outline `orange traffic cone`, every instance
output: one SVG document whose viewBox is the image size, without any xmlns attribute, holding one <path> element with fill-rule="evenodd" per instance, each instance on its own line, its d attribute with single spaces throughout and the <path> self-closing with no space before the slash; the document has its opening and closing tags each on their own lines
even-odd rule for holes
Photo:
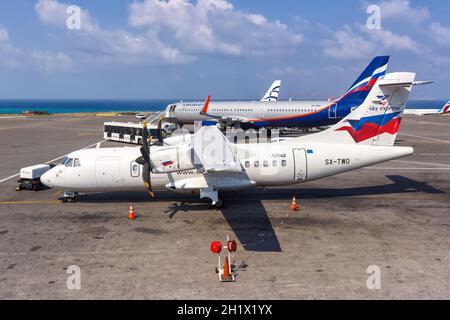
<svg viewBox="0 0 450 320">
<path fill-rule="evenodd" d="M 130 220 L 134 220 L 135 218 L 135 216 L 133 206 L 130 206 L 128 217 Z"/>
<path fill-rule="evenodd" d="M 228 280 L 231 279 L 231 276 L 229 268 L 229 264 L 228 257 L 227 258 L 226 256 L 224 265 L 223 278 L 224 280 Z"/>
<path fill-rule="evenodd" d="M 299 210 L 299 207 L 297 205 L 296 199 L 294 195 L 291 206 L 290 207 L 291 210 L 295 211 Z"/>
</svg>

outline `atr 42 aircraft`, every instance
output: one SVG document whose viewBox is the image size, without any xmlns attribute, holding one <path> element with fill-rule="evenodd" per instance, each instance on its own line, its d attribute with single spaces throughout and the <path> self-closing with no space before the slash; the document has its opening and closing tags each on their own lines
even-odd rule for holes
<svg viewBox="0 0 450 320">
<path fill-rule="evenodd" d="M 416 115 L 420 116 L 427 115 L 434 115 L 441 114 L 441 115 L 450 113 L 450 101 L 448 101 L 445 105 L 445 106 L 439 109 L 406 109 L 404 113 L 408 115 Z"/>
<path fill-rule="evenodd" d="M 208 199 L 212 206 L 220 207 L 222 203 L 219 194 L 223 192 L 242 190 L 258 187 L 290 185 L 319 179 L 373 165 L 413 154 L 413 148 L 393 146 L 399 130 L 401 118 L 415 78 L 415 73 L 397 73 L 386 76 L 383 80 L 370 76 L 370 88 L 364 90 L 366 97 L 359 107 L 337 124 L 322 132 L 284 141 L 264 143 L 231 144 L 216 126 L 201 126 L 188 142 L 173 146 L 149 145 L 145 138 L 142 147 L 100 148 L 76 151 L 68 155 L 66 160 L 43 175 L 40 180 L 49 187 L 65 190 L 65 195 L 76 196 L 78 192 L 141 191 L 146 189 L 153 196 L 153 190 L 167 190 L 179 193 L 197 194 L 203 199 Z"/>
<path fill-rule="evenodd" d="M 385 76 L 389 59 L 388 55 L 375 58 L 351 86 L 349 90 L 341 97 L 334 101 L 282 101 L 266 102 L 244 101 L 212 102 L 208 109 L 202 109 L 203 102 L 182 102 L 167 106 L 165 117 L 167 121 L 183 124 L 192 124 L 197 121 L 209 120 L 213 119 L 223 125 L 228 126 L 236 126 L 257 128 L 268 127 L 319 127 L 332 125 L 340 121 L 355 108 L 362 104 L 368 95 L 370 89 L 377 80 Z"/>
</svg>

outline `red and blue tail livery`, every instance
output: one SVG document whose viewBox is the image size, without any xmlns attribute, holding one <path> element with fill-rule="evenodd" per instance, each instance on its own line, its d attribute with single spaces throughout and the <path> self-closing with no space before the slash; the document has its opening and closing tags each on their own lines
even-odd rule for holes
<svg viewBox="0 0 450 320">
<path fill-rule="evenodd" d="M 441 109 L 441 114 L 445 114 L 450 113 L 450 101 L 448 101 L 446 105 Z"/>
<path fill-rule="evenodd" d="M 284 116 L 272 118 L 266 118 L 252 119 L 253 126 L 258 128 L 263 127 L 279 126 L 284 127 L 314 127 L 327 126 L 335 124 L 348 115 L 363 103 L 378 80 L 385 77 L 389 61 L 390 56 L 380 56 L 374 58 L 364 71 L 350 87 L 344 95 L 322 108 L 316 111 L 288 116 Z"/>
<path fill-rule="evenodd" d="M 373 138 L 384 133 L 387 133 L 393 135 L 398 133 L 400 127 L 401 121 L 400 113 L 391 113 L 387 114 L 379 115 L 363 118 L 359 120 L 346 120 L 349 125 L 345 125 L 335 130 L 338 131 L 347 131 L 352 137 L 356 143 L 362 142 Z"/>
</svg>

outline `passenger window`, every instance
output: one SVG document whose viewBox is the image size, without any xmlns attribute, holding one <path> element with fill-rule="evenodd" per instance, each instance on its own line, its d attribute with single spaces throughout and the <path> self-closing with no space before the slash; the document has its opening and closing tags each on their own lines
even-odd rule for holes
<svg viewBox="0 0 450 320">
<path fill-rule="evenodd" d="M 245 165 L 246 168 L 250 168 L 250 163 L 251 162 L 247 161 L 246 160 Z"/>
<path fill-rule="evenodd" d="M 254 166 L 256 168 L 260 167 L 259 166 L 259 161 L 255 161 Z"/>
<path fill-rule="evenodd" d="M 268 167 L 269 165 L 268 161 L 264 161 L 263 164 L 264 167 Z"/>
<path fill-rule="evenodd" d="M 78 158 L 75 158 L 74 161 L 74 167 L 80 167 L 81 166 L 80 161 Z"/>
<path fill-rule="evenodd" d="M 277 167 L 278 165 L 278 164 L 277 160 L 273 160 L 272 165 L 273 167 Z"/>
<path fill-rule="evenodd" d="M 286 160 L 282 160 L 281 164 L 282 164 L 283 167 L 286 167 L 287 165 L 287 161 Z"/>
</svg>

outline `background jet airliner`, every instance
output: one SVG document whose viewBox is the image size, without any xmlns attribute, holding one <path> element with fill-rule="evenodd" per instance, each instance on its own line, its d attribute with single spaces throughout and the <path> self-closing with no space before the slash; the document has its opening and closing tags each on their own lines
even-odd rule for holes
<svg viewBox="0 0 450 320">
<path fill-rule="evenodd" d="M 166 117 L 169 121 L 184 124 L 192 124 L 197 121 L 201 121 L 209 119 L 214 119 L 226 125 L 240 124 L 243 128 L 247 126 L 256 128 L 267 127 L 317 127 L 333 125 L 345 117 L 365 100 L 371 88 L 378 79 L 385 77 L 389 56 L 381 56 L 375 58 L 350 87 L 344 95 L 335 101 L 284 101 L 264 102 L 246 101 L 224 102 L 212 102 L 208 109 L 202 110 L 203 102 L 184 102 L 168 106 L 166 110 Z"/>
<path fill-rule="evenodd" d="M 327 130 L 314 134 L 280 142 L 251 144 L 231 144 L 216 126 L 202 126 L 188 142 L 175 146 L 149 146 L 146 138 L 143 147 L 101 148 L 77 151 L 70 154 L 65 162 L 53 168 L 41 177 L 42 182 L 50 187 L 63 189 L 72 192 L 93 192 L 139 190 L 146 189 L 152 196 L 154 190 L 168 190 L 180 193 L 197 194 L 215 206 L 220 206 L 222 202 L 219 197 L 220 192 L 242 190 L 255 187 L 289 185 L 319 179 L 413 154 L 413 148 L 393 146 L 399 130 L 401 118 L 415 77 L 414 73 L 400 73 L 390 74 L 383 80 L 379 80 L 379 76 L 372 71 L 363 83 L 367 89 L 356 91 L 367 95 L 360 106 L 341 121 Z M 211 157 L 211 147 L 214 154 L 222 156 Z M 356 88 L 361 88 L 358 81 Z"/>
<path fill-rule="evenodd" d="M 275 80 L 269 88 L 266 93 L 258 102 L 272 102 L 277 101 L 279 96 L 281 85 L 281 80 Z M 166 111 L 165 120 L 170 122 L 184 124 L 184 122 L 180 122 L 176 117 L 177 113 L 176 112 L 177 107 L 181 104 L 186 106 L 190 106 L 198 102 L 181 102 L 177 104 L 171 104 L 167 106 Z M 193 124 L 194 121 L 190 122 L 187 122 L 187 124 Z"/>
<path fill-rule="evenodd" d="M 416 115 L 420 116 L 427 115 L 446 114 L 450 114 L 450 101 L 448 101 L 442 108 L 438 109 L 407 109 L 405 110 L 405 114 L 412 115 Z"/>
</svg>

